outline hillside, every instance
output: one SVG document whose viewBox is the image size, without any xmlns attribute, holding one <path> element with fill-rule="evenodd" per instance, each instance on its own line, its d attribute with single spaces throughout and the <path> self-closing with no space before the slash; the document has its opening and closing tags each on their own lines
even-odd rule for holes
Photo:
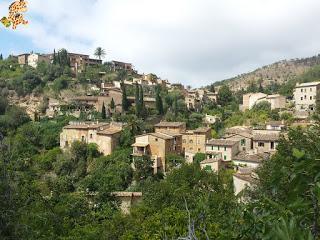
<svg viewBox="0 0 320 240">
<path fill-rule="evenodd" d="M 320 64 L 320 55 L 300 59 L 284 60 L 256 69 L 255 71 L 239 75 L 233 78 L 232 78 L 217 82 L 213 85 L 218 86 L 223 84 L 227 84 L 233 91 L 237 91 L 242 89 L 246 89 L 252 84 L 260 84 L 264 87 L 276 84 L 280 85 L 285 84 L 289 81 L 297 79 L 313 67 Z"/>
</svg>

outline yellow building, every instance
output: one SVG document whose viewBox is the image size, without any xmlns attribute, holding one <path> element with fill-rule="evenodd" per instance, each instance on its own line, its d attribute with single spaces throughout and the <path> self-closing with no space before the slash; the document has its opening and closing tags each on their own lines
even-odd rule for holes
<svg viewBox="0 0 320 240">
<path fill-rule="evenodd" d="M 60 146 L 62 149 L 66 149 L 70 147 L 73 142 L 78 141 L 84 142 L 89 144 L 93 143 L 97 144 L 99 151 L 106 155 L 110 155 L 119 143 L 120 134 L 122 130 L 122 123 L 103 123 L 81 122 L 70 122 L 70 124 L 64 127 L 62 132 L 60 135 Z"/>
<path fill-rule="evenodd" d="M 133 154 L 132 152 L 133 159 L 136 157 L 149 156 L 153 162 L 154 173 L 157 173 L 159 171 L 166 172 L 166 156 L 171 153 L 177 154 L 181 154 L 182 148 L 182 135 L 169 132 L 167 133 L 151 133 L 139 136 L 136 136 L 135 143 L 132 145 L 133 149 Z"/>
<path fill-rule="evenodd" d="M 193 162 L 193 158 L 196 153 L 205 153 L 206 151 L 206 144 L 209 139 L 211 139 L 211 128 L 198 128 L 198 129 L 191 131 L 186 131 L 182 136 L 182 149 L 185 155 L 186 160 L 189 164 Z"/>
</svg>

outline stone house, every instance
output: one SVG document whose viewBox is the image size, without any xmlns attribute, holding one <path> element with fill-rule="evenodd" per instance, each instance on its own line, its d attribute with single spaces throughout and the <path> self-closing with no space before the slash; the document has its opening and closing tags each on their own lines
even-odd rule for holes
<svg viewBox="0 0 320 240">
<path fill-rule="evenodd" d="M 240 132 L 236 133 L 227 133 L 224 137 L 225 139 L 237 141 L 239 142 L 239 151 L 249 151 L 253 149 L 253 136 L 251 133 L 245 132 Z"/>
<path fill-rule="evenodd" d="M 93 143 L 97 144 L 99 151 L 106 155 L 110 155 L 113 151 L 118 145 L 120 136 L 123 126 L 121 123 L 114 123 L 116 122 L 109 123 L 87 122 L 70 122 L 69 125 L 65 126 L 62 131 L 60 135 L 60 145 L 61 149 L 66 149 L 70 147 L 74 141 L 79 141 L 84 142 L 88 144 Z"/>
<path fill-rule="evenodd" d="M 117 199 L 120 203 L 120 210 L 121 210 L 123 214 L 129 214 L 130 212 L 131 207 L 137 204 L 142 201 L 142 192 L 112 192 L 111 195 Z"/>
<path fill-rule="evenodd" d="M 286 107 L 286 97 L 278 94 L 274 95 L 267 95 L 263 93 L 250 93 L 243 95 L 243 103 L 240 107 L 241 110 L 244 111 L 248 109 L 250 110 L 251 109 L 257 104 L 264 101 L 270 103 L 271 109 L 281 109 Z"/>
<path fill-rule="evenodd" d="M 242 167 L 256 168 L 264 161 L 268 159 L 269 159 L 270 155 L 269 153 L 262 153 L 244 152 L 240 152 L 240 153 L 236 155 L 233 159 L 233 161 L 234 165 Z"/>
<path fill-rule="evenodd" d="M 207 171 L 210 171 L 219 172 L 219 171 L 221 167 L 221 159 L 207 158 L 209 159 L 206 159 L 200 163 L 201 170 L 202 169 L 203 169 Z"/>
<path fill-rule="evenodd" d="M 261 131 L 253 134 L 253 147 L 256 151 L 258 153 L 274 153 L 276 152 L 276 148 L 278 144 L 280 137 L 279 132 L 277 131 L 266 131 L 262 133 L 262 131 Z"/>
<path fill-rule="evenodd" d="M 286 108 L 286 97 L 278 94 L 274 94 L 276 95 L 268 95 L 265 100 L 265 101 L 269 102 L 272 110 L 275 109 L 282 109 Z"/>
<path fill-rule="evenodd" d="M 181 154 L 182 148 L 181 150 L 182 144 L 182 134 L 177 134 L 170 132 L 166 133 L 162 132 L 160 133 L 151 133 L 139 136 L 136 136 L 135 141 L 136 142 L 132 145 L 133 149 L 132 157 L 133 155 L 133 161 L 137 157 L 149 156 L 153 162 L 154 173 L 161 172 L 166 172 L 166 156 L 171 153 L 177 154 Z"/>
<path fill-rule="evenodd" d="M 133 65 L 130 63 L 121 62 L 117 61 L 112 61 L 111 63 L 111 67 L 113 71 L 118 71 L 123 70 L 131 72 L 133 71 Z"/>
<path fill-rule="evenodd" d="M 284 121 L 270 121 L 266 123 L 266 130 L 271 130 L 275 131 L 273 130 L 279 131 L 284 130 L 286 127 L 286 123 L 285 125 Z"/>
<path fill-rule="evenodd" d="M 187 107 L 188 110 L 193 110 L 198 111 L 201 107 L 201 100 L 197 92 L 195 91 L 188 91 L 185 97 L 185 103 Z"/>
<path fill-rule="evenodd" d="M 19 65 L 21 66 L 28 65 L 28 56 L 31 54 L 21 54 L 17 56 Z"/>
<path fill-rule="evenodd" d="M 239 168 L 237 172 L 234 174 L 233 175 L 233 181 L 234 185 L 235 195 L 237 195 L 243 191 L 244 189 L 248 187 L 249 189 L 254 183 L 255 175 L 252 168 Z"/>
<path fill-rule="evenodd" d="M 205 153 L 206 151 L 206 144 L 209 139 L 211 139 L 211 128 L 198 128 L 198 129 L 191 131 L 186 131 L 186 132 L 182 134 L 182 152 L 184 152 L 186 161 L 189 163 L 193 163 L 193 158 L 196 153 Z"/>
<path fill-rule="evenodd" d="M 320 82 L 308 82 L 310 83 L 305 83 L 297 84 L 294 91 L 294 96 L 295 108 L 298 113 L 300 111 L 305 112 L 309 112 L 311 113 L 315 111 L 317 97 L 319 97 L 320 91 Z"/>
<path fill-rule="evenodd" d="M 242 111 L 249 110 L 253 108 L 255 104 L 264 99 L 266 99 L 267 95 L 263 93 L 248 93 L 243 95 L 243 103 L 241 107 L 240 107 Z"/>
<path fill-rule="evenodd" d="M 230 140 L 226 139 L 212 139 L 207 142 L 206 147 L 206 154 L 208 159 L 217 158 L 221 158 L 222 162 L 231 162 L 234 157 L 239 153 L 239 141 Z"/>
<path fill-rule="evenodd" d="M 182 133 L 186 132 L 186 123 L 184 122 L 164 122 L 166 121 L 158 123 L 154 126 L 155 130 L 156 133 L 160 133 L 164 132 L 165 133 L 169 132 L 176 133 Z"/>
</svg>

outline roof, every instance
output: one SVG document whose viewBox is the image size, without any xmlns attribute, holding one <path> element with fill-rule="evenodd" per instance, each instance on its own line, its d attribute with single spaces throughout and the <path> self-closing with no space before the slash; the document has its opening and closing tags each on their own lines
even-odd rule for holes
<svg viewBox="0 0 320 240">
<path fill-rule="evenodd" d="M 69 125 L 65 126 L 64 129 L 96 129 L 102 127 L 108 126 L 110 124 L 108 123 L 99 123 L 93 122 L 95 123 L 89 122 L 70 122 Z"/>
<path fill-rule="evenodd" d="M 239 141 L 230 140 L 222 139 L 210 139 L 212 140 L 208 141 L 207 145 L 223 146 L 232 146 L 236 144 L 239 144 Z"/>
<path fill-rule="evenodd" d="M 236 173 L 234 174 L 233 175 L 233 176 L 242 180 L 250 183 L 253 182 L 253 179 L 251 174 L 246 174 Z"/>
<path fill-rule="evenodd" d="M 98 132 L 97 134 L 102 135 L 113 135 L 122 131 L 120 128 L 109 127 L 111 128 L 107 128 Z"/>
<path fill-rule="evenodd" d="M 212 158 L 210 159 L 206 159 L 200 162 L 200 164 L 206 164 L 218 162 L 220 161 L 217 159 Z"/>
<path fill-rule="evenodd" d="M 270 156 L 271 155 L 267 153 L 249 154 L 245 152 L 240 152 L 238 155 L 233 158 L 233 160 L 242 161 L 250 162 L 255 163 L 260 163 L 265 160 L 269 158 Z"/>
<path fill-rule="evenodd" d="M 151 137 L 152 136 L 166 140 L 174 139 L 173 138 L 173 137 L 166 134 L 158 133 L 150 133 Z"/>
<path fill-rule="evenodd" d="M 201 127 L 196 129 L 195 128 L 194 133 L 208 133 L 206 132 L 211 131 L 211 128 L 207 127 Z"/>
<path fill-rule="evenodd" d="M 255 141 L 278 141 L 280 137 L 278 134 L 261 134 L 257 133 L 259 134 L 254 134 L 253 139 Z"/>
<path fill-rule="evenodd" d="M 282 125 L 286 125 L 281 121 L 270 121 L 265 124 L 267 125 L 271 125 L 275 126 Z"/>
<path fill-rule="evenodd" d="M 279 94 L 274 94 L 276 95 L 268 95 L 267 97 L 268 99 L 272 98 L 276 98 L 281 97 L 285 98 L 286 97 Z"/>
<path fill-rule="evenodd" d="M 133 147 L 145 147 L 149 145 L 149 143 L 145 143 L 137 142 L 131 145 Z"/>
<path fill-rule="evenodd" d="M 320 82 L 307 82 L 309 83 L 304 83 L 298 84 L 297 83 L 296 88 L 305 87 L 316 86 L 320 84 Z"/>
<path fill-rule="evenodd" d="M 178 127 L 183 126 L 186 124 L 183 122 L 161 122 L 157 124 L 156 123 L 155 127 Z"/>
<path fill-rule="evenodd" d="M 246 132 L 240 132 L 236 133 L 228 133 L 231 135 L 224 138 L 228 139 L 231 138 L 237 135 L 247 138 L 251 138 L 254 136 L 250 133 Z"/>
<path fill-rule="evenodd" d="M 231 134 L 247 133 L 249 133 L 249 135 L 252 131 L 251 127 L 241 126 L 234 126 L 236 127 L 232 127 L 225 130 L 227 131 L 224 132 Z"/>
</svg>

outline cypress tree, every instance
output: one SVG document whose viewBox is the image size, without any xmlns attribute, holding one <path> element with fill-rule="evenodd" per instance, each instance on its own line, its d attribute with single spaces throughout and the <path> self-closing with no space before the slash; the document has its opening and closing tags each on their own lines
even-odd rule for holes
<svg viewBox="0 0 320 240">
<path fill-rule="evenodd" d="M 158 85 L 156 88 L 156 108 L 158 112 L 159 115 L 163 115 L 164 111 L 163 108 L 163 104 L 162 99 L 160 95 L 160 89 Z"/>
<path fill-rule="evenodd" d="M 53 59 L 53 63 L 54 65 L 57 64 L 57 58 L 55 49 L 54 48 Z"/>
<path fill-rule="evenodd" d="M 3 56 L 4 55 L 0 54 L 0 60 L 3 60 Z"/>
<path fill-rule="evenodd" d="M 129 109 L 129 102 L 127 98 L 126 88 L 124 84 L 123 83 L 121 84 L 122 90 L 122 108 L 123 112 L 128 111 Z"/>
<path fill-rule="evenodd" d="M 101 115 L 102 113 L 102 119 L 106 119 L 106 110 L 104 102 L 103 101 L 102 110 Z"/>
<path fill-rule="evenodd" d="M 112 98 L 110 103 L 110 107 L 113 111 L 115 108 L 115 103 L 113 98 Z"/>
<path fill-rule="evenodd" d="M 141 115 L 141 107 L 142 107 L 140 99 L 140 89 L 138 84 L 136 82 L 135 87 L 135 106 L 136 114 L 139 118 Z"/>
</svg>

